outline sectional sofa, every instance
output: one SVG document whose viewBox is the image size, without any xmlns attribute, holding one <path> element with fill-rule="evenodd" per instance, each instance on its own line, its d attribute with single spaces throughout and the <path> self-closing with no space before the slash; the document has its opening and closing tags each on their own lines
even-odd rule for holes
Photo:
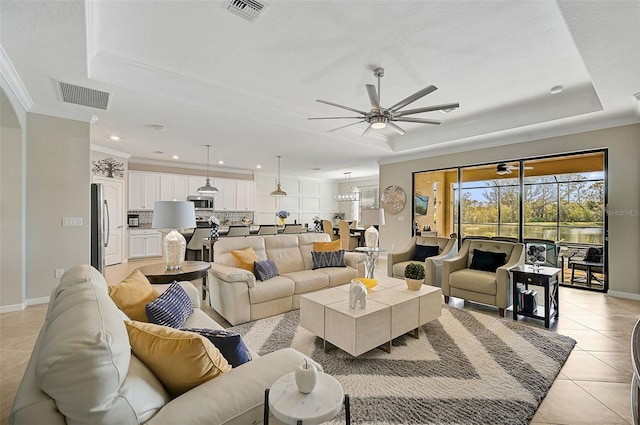
<svg viewBox="0 0 640 425">
<path fill-rule="evenodd" d="M 310 233 L 222 238 L 214 244 L 214 261 L 208 273 L 209 299 L 212 308 L 234 325 L 282 313 L 299 308 L 300 295 L 325 288 L 346 284 L 356 277 L 364 277 L 364 253 L 344 252 L 346 267 L 328 267 L 313 269 L 312 252 L 314 248 L 314 242 L 331 242 L 330 236 L 325 233 Z M 277 267 L 279 275 L 264 281 L 257 280 L 254 273 L 238 267 L 232 251 L 243 249 L 250 246 L 260 260 L 272 259 Z"/>
<path fill-rule="evenodd" d="M 63 276 L 59 285 L 52 294 L 45 322 L 38 337 L 24 376 L 16 395 L 10 418 L 11 425 L 47 424 L 52 425 L 97 424 L 108 425 L 141 424 L 174 424 L 189 425 L 212 424 L 262 424 L 264 391 L 281 376 L 293 371 L 306 360 L 313 361 L 294 349 L 282 349 L 260 357 L 252 352 L 253 359 L 192 388 L 178 396 L 171 396 L 149 366 L 132 353 L 128 318 L 110 298 L 104 277 L 95 269 L 87 265 L 70 268 Z M 183 327 L 223 329 L 201 310 L 198 290 L 190 282 L 179 282 L 194 306 L 193 312 L 186 320 Z M 198 358 L 188 357 L 184 362 L 195 362 Z"/>
</svg>

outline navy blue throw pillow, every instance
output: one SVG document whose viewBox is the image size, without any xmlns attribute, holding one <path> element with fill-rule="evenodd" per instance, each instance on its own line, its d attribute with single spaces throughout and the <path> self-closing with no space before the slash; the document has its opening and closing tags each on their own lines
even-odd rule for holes
<svg viewBox="0 0 640 425">
<path fill-rule="evenodd" d="M 234 368 L 240 365 L 248 362 L 252 360 L 252 355 L 242 339 L 241 335 L 235 332 L 226 330 L 218 330 L 202 328 L 184 328 L 183 331 L 195 332 L 209 339 L 218 349 L 230 365 Z"/>
<path fill-rule="evenodd" d="M 274 261 L 270 259 L 267 260 L 254 262 L 254 273 L 257 279 L 261 281 L 265 281 L 271 278 L 279 275 L 277 267 Z"/>
<path fill-rule="evenodd" d="M 439 255 L 439 245 L 416 245 L 414 253 L 412 260 L 415 261 L 424 262 L 426 258 Z"/>
<path fill-rule="evenodd" d="M 193 313 L 193 305 L 189 296 L 185 291 L 180 284 L 174 281 L 169 288 L 153 301 L 146 305 L 145 309 L 149 322 L 174 328 L 180 328 L 185 322 L 188 316 Z"/>
<path fill-rule="evenodd" d="M 507 255 L 506 253 L 498 252 L 493 252 L 485 251 L 474 249 L 471 265 L 468 267 L 471 269 L 481 270 L 482 271 L 495 272 L 497 268 L 505 264 Z"/>
<path fill-rule="evenodd" d="M 319 251 L 311 251 L 312 259 L 312 269 L 324 268 L 329 267 L 346 267 L 344 256 L 344 250 L 339 250 L 335 251 L 329 251 L 325 252 Z"/>
</svg>

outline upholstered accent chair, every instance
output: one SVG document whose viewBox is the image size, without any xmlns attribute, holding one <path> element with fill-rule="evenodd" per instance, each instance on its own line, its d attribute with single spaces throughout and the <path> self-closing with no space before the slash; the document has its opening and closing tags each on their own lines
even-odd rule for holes
<svg viewBox="0 0 640 425">
<path fill-rule="evenodd" d="M 512 288 L 509 268 L 525 263 L 525 255 L 524 244 L 482 239 L 466 239 L 456 257 L 444 261 L 442 275 L 442 291 L 447 304 L 450 296 L 498 307 L 500 316 L 504 318 L 505 310 L 512 302 Z"/>
<path fill-rule="evenodd" d="M 359 237 L 351 235 L 351 229 L 348 222 L 345 220 L 340 220 L 338 224 L 339 230 L 339 235 L 342 247 L 343 250 L 348 251 L 354 251 L 358 245 Z"/>
<path fill-rule="evenodd" d="M 405 269 L 408 264 L 415 263 L 421 264 L 425 267 L 426 275 L 425 284 L 440 287 L 442 286 L 442 265 L 444 260 L 455 257 L 458 251 L 457 244 L 457 239 L 453 239 L 441 237 L 432 237 L 414 236 L 409 243 L 404 249 L 389 253 L 387 257 L 387 275 L 391 277 L 399 278 L 403 279 Z M 433 254 L 423 259 L 425 252 L 431 250 L 428 254 Z"/>
<path fill-rule="evenodd" d="M 331 221 L 327 220 L 322 220 L 322 226 L 323 232 L 329 235 L 332 241 L 339 239 L 339 236 L 334 233 L 333 229 L 333 225 Z"/>
</svg>

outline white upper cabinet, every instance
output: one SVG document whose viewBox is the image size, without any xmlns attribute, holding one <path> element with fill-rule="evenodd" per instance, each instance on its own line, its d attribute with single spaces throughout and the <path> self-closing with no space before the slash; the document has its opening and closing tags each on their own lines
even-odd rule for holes
<svg viewBox="0 0 640 425">
<path fill-rule="evenodd" d="M 189 181 L 187 176 L 167 174 L 160 174 L 160 200 L 167 201 L 171 200 L 182 201 L 186 201 L 187 199 L 189 187 L 188 186 Z"/>
<path fill-rule="evenodd" d="M 215 210 L 229 210 L 231 211 L 236 210 L 237 196 L 236 190 L 237 190 L 237 180 L 216 178 L 212 183 L 219 191 L 218 193 L 214 195 L 214 206 Z"/>
<path fill-rule="evenodd" d="M 255 181 L 241 180 L 237 180 L 236 202 L 237 210 L 242 211 L 254 211 L 256 206 L 256 185 Z"/>
<path fill-rule="evenodd" d="M 198 195 L 197 189 L 205 185 L 206 179 L 206 177 L 197 177 L 189 176 L 188 179 L 188 195 Z"/>
<path fill-rule="evenodd" d="M 156 173 L 134 172 L 129 172 L 129 209 L 138 210 L 143 210 L 145 209 L 152 210 L 156 201 L 160 199 L 160 175 Z"/>
</svg>

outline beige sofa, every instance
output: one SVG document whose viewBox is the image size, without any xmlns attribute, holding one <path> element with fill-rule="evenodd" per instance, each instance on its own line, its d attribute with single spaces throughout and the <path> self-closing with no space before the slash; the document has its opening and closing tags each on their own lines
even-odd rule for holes
<svg viewBox="0 0 640 425">
<path fill-rule="evenodd" d="M 299 299 L 301 294 L 348 283 L 354 278 L 364 276 L 364 254 L 345 252 L 345 261 L 348 267 L 334 267 L 312 270 L 312 251 L 314 242 L 330 242 L 330 237 L 326 233 L 305 233 L 288 235 L 252 236 L 240 238 L 221 238 L 214 246 L 214 261 L 208 273 L 209 297 L 211 307 L 227 320 L 234 325 L 282 313 L 299 308 Z M 251 247 L 260 260 L 272 259 L 275 263 L 280 275 L 264 281 L 256 280 L 253 273 L 237 267 L 231 251 Z"/>
<path fill-rule="evenodd" d="M 504 317 L 505 309 L 512 304 L 512 290 L 510 268 L 524 263 L 524 245 L 520 243 L 504 242 L 492 240 L 476 239 L 467 239 L 463 243 L 457 256 L 443 262 L 442 283 L 442 292 L 445 297 L 445 303 L 448 303 L 450 296 L 498 307 L 500 316 Z M 498 268 L 493 272 L 478 270 L 469 268 L 473 259 L 475 249 L 483 251 L 506 254 L 506 263 Z"/>
<path fill-rule="evenodd" d="M 239 424 L 262 424 L 264 392 L 275 380 L 299 366 L 307 358 L 294 349 L 283 349 L 261 357 L 253 353 L 253 360 L 199 385 L 177 397 L 172 399 L 160 382 L 145 365 L 132 353 L 124 322 L 127 318 L 110 299 L 103 276 L 90 266 L 78 266 L 68 270 L 52 294 L 45 322 L 38 337 L 24 376 L 17 392 L 10 418 L 10 424 L 17 425 L 47 424 L 52 425 L 96 424 L 107 425 L 146 424 Z M 191 298 L 194 308 L 193 314 L 188 317 L 184 327 L 199 327 L 221 329 L 221 327 L 201 310 L 198 290 L 190 282 L 180 282 Z"/>
<path fill-rule="evenodd" d="M 391 277 L 403 279 L 406 266 L 411 263 L 419 263 L 423 265 L 426 273 L 425 284 L 433 286 L 441 287 L 442 264 L 444 260 L 454 257 L 458 253 L 457 244 L 457 239 L 438 237 L 430 237 L 414 236 L 405 248 L 388 254 L 387 259 L 387 275 Z M 412 261 L 416 247 L 416 245 L 439 246 L 439 255 L 426 258 L 424 262 Z"/>
</svg>

